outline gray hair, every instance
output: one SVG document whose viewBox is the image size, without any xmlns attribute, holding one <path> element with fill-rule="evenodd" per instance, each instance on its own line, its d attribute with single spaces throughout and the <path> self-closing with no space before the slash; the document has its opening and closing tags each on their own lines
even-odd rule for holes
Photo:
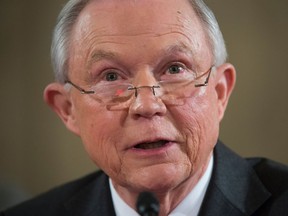
<svg viewBox="0 0 288 216">
<path fill-rule="evenodd" d="M 69 47 L 72 29 L 76 22 L 79 15 L 84 8 L 91 0 L 69 0 L 60 13 L 58 17 L 57 24 L 54 30 L 51 49 L 52 65 L 54 70 L 56 81 L 64 83 L 67 78 L 68 74 Z M 227 56 L 227 52 L 223 36 L 220 29 L 217 21 L 213 13 L 202 0 L 189 0 L 199 18 L 203 25 L 208 37 L 208 42 L 211 47 L 214 58 L 214 65 L 218 66 L 225 63 Z"/>
</svg>

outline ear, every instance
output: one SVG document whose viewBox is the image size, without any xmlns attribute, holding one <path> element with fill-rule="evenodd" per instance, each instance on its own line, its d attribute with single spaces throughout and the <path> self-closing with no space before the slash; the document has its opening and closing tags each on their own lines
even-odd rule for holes
<svg viewBox="0 0 288 216">
<path fill-rule="evenodd" d="M 218 98 L 218 108 L 219 120 L 221 121 L 224 115 L 230 96 L 234 88 L 236 81 L 236 71 L 233 65 L 229 64 L 229 62 L 217 67 L 217 73 L 216 77 L 217 77 L 216 81 L 217 81 L 215 88 Z"/>
<path fill-rule="evenodd" d="M 51 107 L 53 111 L 57 113 L 57 114 L 66 126 L 68 129 L 77 135 L 79 135 L 79 129 L 77 125 L 73 111 L 73 105 L 71 102 L 70 96 L 68 92 L 64 88 L 64 86 L 58 83 L 51 83 L 45 88 L 43 96 L 44 97 L 44 101 Z"/>
</svg>

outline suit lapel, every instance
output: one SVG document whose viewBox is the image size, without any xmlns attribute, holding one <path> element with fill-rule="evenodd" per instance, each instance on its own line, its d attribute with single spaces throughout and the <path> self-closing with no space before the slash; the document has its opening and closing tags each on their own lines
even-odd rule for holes
<svg viewBox="0 0 288 216">
<path fill-rule="evenodd" d="M 218 142 L 215 148 L 214 155 L 214 165 L 212 177 L 200 211 L 199 216 L 226 215 L 232 216 L 251 215 L 269 198 L 270 194 L 266 189 L 257 176 L 253 169 L 249 166 L 247 162 L 224 146 L 222 143 Z"/>
<path fill-rule="evenodd" d="M 108 178 L 105 174 L 101 172 L 100 177 L 95 178 L 95 180 L 84 188 L 77 194 L 68 201 L 65 205 L 65 207 L 70 214 L 68 215 L 79 216 L 114 216 L 116 215 L 114 210 L 109 184 Z"/>
</svg>

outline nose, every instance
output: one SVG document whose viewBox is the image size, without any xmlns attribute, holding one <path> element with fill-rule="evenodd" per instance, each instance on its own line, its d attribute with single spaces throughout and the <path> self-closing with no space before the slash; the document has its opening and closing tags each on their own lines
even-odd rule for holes
<svg viewBox="0 0 288 216">
<path fill-rule="evenodd" d="M 129 108 L 129 113 L 134 116 L 137 117 L 151 118 L 156 115 L 160 115 L 161 116 L 165 114 L 167 110 L 166 106 L 165 105 L 162 100 L 158 97 L 157 96 L 157 89 L 161 88 L 159 87 L 161 86 L 140 86 L 138 87 L 134 87 L 129 90 L 135 90 L 135 97 L 131 103 L 130 107 Z"/>
</svg>

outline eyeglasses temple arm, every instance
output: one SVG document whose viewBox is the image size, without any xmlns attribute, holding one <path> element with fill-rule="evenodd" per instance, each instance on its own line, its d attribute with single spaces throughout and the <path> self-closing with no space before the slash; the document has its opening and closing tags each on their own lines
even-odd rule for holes
<svg viewBox="0 0 288 216">
<path fill-rule="evenodd" d="M 80 87 L 68 80 L 66 80 L 65 83 L 66 85 L 67 83 L 71 85 L 81 92 L 81 94 L 94 94 L 95 92 L 91 90 L 89 91 L 86 90 Z"/>
<path fill-rule="evenodd" d="M 207 86 L 207 85 L 209 81 L 212 70 L 214 67 L 212 66 L 208 71 L 197 78 L 198 79 L 204 76 L 208 73 L 208 75 L 204 83 L 199 84 L 195 84 L 195 87 L 200 87 Z"/>
</svg>

